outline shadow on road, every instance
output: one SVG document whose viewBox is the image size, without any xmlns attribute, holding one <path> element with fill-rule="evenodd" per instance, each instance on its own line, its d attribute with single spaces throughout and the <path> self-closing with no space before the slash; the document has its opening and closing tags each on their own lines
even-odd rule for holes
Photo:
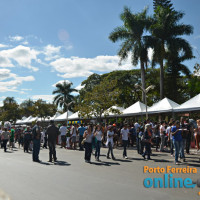
<svg viewBox="0 0 200 200">
<path fill-rule="evenodd" d="M 64 161 L 58 161 L 53 164 L 55 165 L 64 166 L 68 166 L 72 165 Z"/>
<path fill-rule="evenodd" d="M 64 161 L 50 162 L 45 162 L 41 161 L 40 164 L 48 166 L 51 165 L 64 166 L 69 166 L 72 165 Z"/>
<path fill-rule="evenodd" d="M 93 162 L 89 163 L 91 164 L 99 166 L 108 166 L 117 165 L 121 165 L 119 163 L 115 162 L 107 162 L 101 161 L 103 162 Z"/>
<path fill-rule="evenodd" d="M 124 159 L 115 159 L 116 161 L 123 162 L 133 162 L 129 159 L 123 160 Z"/>
</svg>

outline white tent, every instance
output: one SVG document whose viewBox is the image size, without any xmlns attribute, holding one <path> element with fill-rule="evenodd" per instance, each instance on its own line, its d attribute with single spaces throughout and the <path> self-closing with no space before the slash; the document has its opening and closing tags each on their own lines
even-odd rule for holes
<svg viewBox="0 0 200 200">
<path fill-rule="evenodd" d="M 67 112 L 66 112 L 61 115 L 55 118 L 54 121 L 66 121 L 67 116 Z M 69 111 L 68 111 L 68 119 L 73 113 Z"/>
<path fill-rule="evenodd" d="M 28 119 L 26 117 L 22 117 L 22 119 L 21 120 L 17 120 L 16 123 L 17 124 L 22 124 L 24 120 Z"/>
<path fill-rule="evenodd" d="M 21 124 L 25 124 L 29 122 L 30 119 L 31 121 L 32 117 L 33 116 L 30 116 L 24 120 L 21 121 Z"/>
<path fill-rule="evenodd" d="M 144 104 L 139 101 L 135 103 L 129 107 L 124 110 L 123 111 L 123 116 L 127 116 L 138 115 L 144 114 L 146 112 L 146 108 L 145 104 Z"/>
<path fill-rule="evenodd" d="M 158 102 L 154 104 L 148 109 L 148 113 L 159 113 L 170 112 L 174 112 L 174 109 L 180 105 L 171 100 L 167 98 L 165 98 L 163 99 Z"/>
<path fill-rule="evenodd" d="M 79 112 L 77 112 L 73 114 L 67 119 L 70 120 L 76 120 L 80 119 L 79 114 Z"/>
<path fill-rule="evenodd" d="M 175 107 L 175 112 L 182 112 L 195 111 L 200 110 L 200 94 L 197 95 L 189 100 L 182 104 L 176 108 Z"/>
<path fill-rule="evenodd" d="M 32 117 L 31 119 L 27 121 L 27 123 L 31 123 L 38 120 L 38 117 Z"/>
<path fill-rule="evenodd" d="M 120 113 L 123 113 L 124 108 L 115 106 L 112 106 L 112 107 L 105 112 L 104 112 L 103 116 L 105 117 L 105 115 L 109 117 L 118 116 L 121 114 L 117 114 L 110 112 L 112 111 L 108 111 L 111 109 L 115 109 L 119 110 Z"/>
</svg>

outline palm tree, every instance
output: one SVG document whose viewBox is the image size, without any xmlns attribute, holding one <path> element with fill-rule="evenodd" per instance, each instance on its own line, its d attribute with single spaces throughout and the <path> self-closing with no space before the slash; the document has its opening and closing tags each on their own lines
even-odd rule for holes
<svg viewBox="0 0 200 200">
<path fill-rule="evenodd" d="M 182 43 L 178 46 L 187 44 L 187 41 L 179 37 L 183 35 L 188 35 L 192 34 L 193 30 L 192 26 L 188 25 L 184 25 L 183 23 L 179 23 L 179 21 L 183 18 L 184 14 L 185 13 L 175 11 L 172 7 L 172 5 L 169 0 L 168 0 L 164 6 L 162 4 L 158 4 L 158 5 L 154 7 L 154 22 L 152 26 L 151 27 L 151 31 L 152 35 L 147 38 L 149 40 L 148 44 L 152 46 L 154 50 L 153 61 L 153 63 L 158 63 L 160 66 L 160 99 L 164 99 L 164 61 L 166 58 L 166 52 L 170 47 L 170 43 L 177 41 Z M 156 0 L 153 1 L 156 2 Z"/>
<path fill-rule="evenodd" d="M 183 94 L 180 93 L 184 93 L 184 84 L 179 83 L 182 82 L 181 74 L 186 75 L 187 78 L 189 78 L 191 73 L 187 66 L 181 63 L 184 61 L 193 58 L 192 51 L 192 47 L 187 43 L 186 42 L 184 46 L 179 40 L 177 40 L 170 44 L 170 47 L 166 55 L 167 60 L 166 64 L 167 68 L 166 69 L 167 73 L 166 74 L 168 81 L 165 87 L 167 88 L 168 93 L 168 97 L 174 101 L 179 103 L 183 103 L 185 99 Z"/>
<path fill-rule="evenodd" d="M 3 101 L 4 106 L 6 104 L 14 104 L 15 103 L 16 105 L 16 99 L 15 101 L 14 97 L 6 97 Z"/>
<path fill-rule="evenodd" d="M 123 26 L 118 27 L 113 30 L 109 36 L 109 38 L 112 42 L 116 42 L 120 40 L 123 41 L 123 42 L 119 51 L 118 54 L 120 58 L 120 63 L 121 65 L 121 61 L 127 59 L 129 55 L 130 52 L 131 54 L 131 60 L 133 65 L 135 66 L 140 62 L 141 77 L 142 87 L 145 88 L 145 64 L 147 68 L 148 56 L 148 47 L 145 43 L 144 36 L 144 32 L 148 30 L 150 26 L 152 21 L 150 17 L 147 16 L 147 9 L 145 9 L 140 13 L 132 14 L 129 8 L 125 7 L 123 12 L 120 17 L 124 24 Z M 143 92 L 143 103 L 145 98 L 144 95 L 145 95 Z"/>
<path fill-rule="evenodd" d="M 53 94 L 57 94 L 58 95 L 54 97 L 54 99 L 53 103 L 57 104 L 56 105 L 61 107 L 64 106 L 64 111 L 67 111 L 67 107 L 65 103 L 67 103 L 67 104 L 71 102 L 74 98 L 74 96 L 70 94 L 73 92 L 77 92 L 77 90 L 73 88 L 70 87 L 74 84 L 70 83 L 67 83 L 65 80 L 62 84 L 60 83 L 56 84 L 56 88 L 53 92 Z M 72 111 L 71 107 L 69 107 L 69 110 Z"/>
</svg>

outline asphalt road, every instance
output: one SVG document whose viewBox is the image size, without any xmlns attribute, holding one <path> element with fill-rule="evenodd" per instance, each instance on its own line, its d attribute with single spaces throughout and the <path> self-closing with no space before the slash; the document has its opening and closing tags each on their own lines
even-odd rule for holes
<svg viewBox="0 0 200 200">
<path fill-rule="evenodd" d="M 2 148 L 0 151 L 0 189 L 4 191 L 13 200 L 59 200 L 63 199 L 82 200 L 105 200 L 109 199 L 118 200 L 128 199 L 146 200 L 144 199 L 153 200 L 177 200 L 200 199 L 198 195 L 200 188 L 195 187 L 194 189 L 182 188 L 150 188 L 148 189 L 143 186 L 144 179 L 150 177 L 163 177 L 163 174 L 155 174 L 143 173 L 143 166 L 156 167 L 164 167 L 168 166 L 177 167 L 174 163 L 174 158 L 166 153 L 157 153 L 153 152 L 152 160 L 148 161 L 144 161 L 142 157 L 137 154 L 136 150 L 130 149 L 128 151 L 129 160 L 124 160 L 122 157 L 122 149 L 114 149 L 114 153 L 117 160 L 109 160 L 105 157 L 107 149 L 102 149 L 101 163 L 94 161 L 94 156 L 92 156 L 92 163 L 90 164 L 84 162 L 84 152 L 61 149 L 58 146 L 57 151 L 58 163 L 54 164 L 48 163 L 48 150 L 45 149 L 40 151 L 41 164 L 32 162 L 32 155 L 30 154 L 24 153 L 22 149 L 16 149 L 12 152 L 4 153 Z M 199 169 L 197 174 L 174 174 L 174 177 L 190 178 L 193 180 L 200 178 L 199 174 L 200 164 L 199 159 L 200 155 L 195 154 L 187 156 L 187 162 L 178 166 L 179 167 L 184 167 L 188 166 Z"/>
</svg>

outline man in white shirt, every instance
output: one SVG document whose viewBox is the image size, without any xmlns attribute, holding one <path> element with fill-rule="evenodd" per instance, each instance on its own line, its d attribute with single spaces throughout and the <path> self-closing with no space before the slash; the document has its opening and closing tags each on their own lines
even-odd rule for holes
<svg viewBox="0 0 200 200">
<path fill-rule="evenodd" d="M 65 147 L 63 148 L 65 148 L 66 144 L 66 136 L 67 128 L 65 123 L 62 123 L 64 124 L 60 127 L 59 131 L 61 134 L 61 148 Z"/>
<path fill-rule="evenodd" d="M 164 150 L 165 136 L 166 131 L 165 126 L 165 122 L 163 121 L 161 122 L 160 131 L 160 135 L 161 139 L 160 150 L 162 153 Z"/>
<path fill-rule="evenodd" d="M 128 159 L 127 154 L 126 148 L 128 143 L 129 131 L 129 130 L 126 123 L 124 126 L 125 127 L 121 129 L 121 136 L 123 143 L 124 150 L 123 153 L 123 157 L 126 159 Z"/>
<path fill-rule="evenodd" d="M 137 133 L 140 127 L 139 123 L 138 122 L 137 120 L 134 125 L 136 132 Z"/>
</svg>

